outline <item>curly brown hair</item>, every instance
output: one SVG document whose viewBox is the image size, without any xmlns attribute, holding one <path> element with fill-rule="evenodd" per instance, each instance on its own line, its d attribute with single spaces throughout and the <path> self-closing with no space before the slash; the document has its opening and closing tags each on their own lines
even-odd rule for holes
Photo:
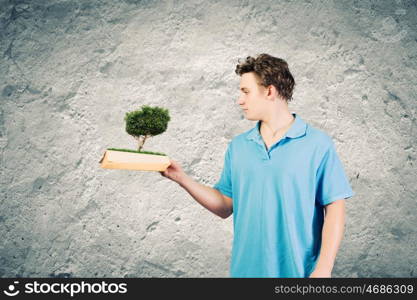
<svg viewBox="0 0 417 300">
<path fill-rule="evenodd" d="M 242 62 L 238 60 L 239 64 L 236 66 L 235 73 L 240 76 L 245 73 L 253 72 L 260 77 L 261 81 L 260 85 L 267 87 L 272 84 L 277 90 L 279 95 L 288 102 L 292 100 L 292 96 L 295 84 L 294 78 L 290 72 L 286 61 L 280 58 L 274 57 L 268 54 L 264 53 L 259 55 L 256 57 L 249 56 Z"/>
</svg>

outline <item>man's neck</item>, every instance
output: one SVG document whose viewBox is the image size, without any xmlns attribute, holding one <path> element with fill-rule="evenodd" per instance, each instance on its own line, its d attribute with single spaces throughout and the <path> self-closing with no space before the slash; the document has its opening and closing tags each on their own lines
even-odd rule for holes
<svg viewBox="0 0 417 300">
<path fill-rule="evenodd" d="M 286 111 L 278 112 L 274 114 L 272 114 L 261 120 L 261 127 L 260 129 L 261 133 L 264 133 L 272 137 L 276 135 L 277 133 L 288 130 L 289 129 L 295 120 L 294 116 L 287 110 Z"/>
</svg>

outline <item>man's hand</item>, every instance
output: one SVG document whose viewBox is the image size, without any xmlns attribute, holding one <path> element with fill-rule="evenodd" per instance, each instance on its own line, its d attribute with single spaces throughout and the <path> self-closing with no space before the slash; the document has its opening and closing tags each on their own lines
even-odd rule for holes
<svg viewBox="0 0 417 300">
<path fill-rule="evenodd" d="M 185 172 L 183 170 L 179 163 L 171 159 L 170 160 L 171 164 L 169 166 L 165 171 L 160 171 L 160 174 L 165 177 L 174 181 L 180 184 L 183 179 L 187 176 Z"/>
<path fill-rule="evenodd" d="M 316 269 L 310 274 L 309 278 L 331 278 L 331 271 L 326 270 L 322 270 Z"/>
</svg>

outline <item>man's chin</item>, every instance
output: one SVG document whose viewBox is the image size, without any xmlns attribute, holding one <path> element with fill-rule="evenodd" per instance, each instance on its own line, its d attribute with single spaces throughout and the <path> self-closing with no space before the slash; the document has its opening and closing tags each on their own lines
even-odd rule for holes
<svg viewBox="0 0 417 300">
<path fill-rule="evenodd" d="M 243 117 L 247 120 L 252 121 L 258 121 L 259 119 L 255 117 L 248 114 L 248 111 L 247 111 L 243 113 Z"/>
</svg>

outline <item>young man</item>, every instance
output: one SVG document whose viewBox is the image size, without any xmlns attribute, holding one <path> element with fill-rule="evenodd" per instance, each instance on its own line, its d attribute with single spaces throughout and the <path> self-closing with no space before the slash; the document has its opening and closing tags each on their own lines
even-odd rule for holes
<svg viewBox="0 0 417 300">
<path fill-rule="evenodd" d="M 237 101 L 248 120 L 257 121 L 256 126 L 249 130 L 234 137 L 228 144 L 224 159 L 224 166 L 219 181 L 212 187 L 200 184 L 186 175 L 179 164 L 173 160 L 169 168 L 160 174 L 175 181 L 203 206 L 223 219 L 233 214 L 234 234 L 230 272 L 231 277 L 330 277 L 338 249 L 344 233 L 345 204 L 344 200 L 354 195 L 330 135 L 306 123 L 298 114 L 289 112 L 288 103 L 292 98 L 294 80 L 285 61 L 267 54 L 261 54 L 255 58 L 248 56 L 245 61 L 237 64 L 235 72 L 241 76 L 240 85 L 241 95 Z"/>
</svg>

